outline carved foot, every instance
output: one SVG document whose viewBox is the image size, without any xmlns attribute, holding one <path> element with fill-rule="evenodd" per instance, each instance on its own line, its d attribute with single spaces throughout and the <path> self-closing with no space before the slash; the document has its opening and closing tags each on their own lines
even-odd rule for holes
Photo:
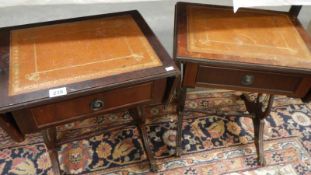
<svg viewBox="0 0 311 175">
<path fill-rule="evenodd" d="M 181 157 L 181 156 L 183 153 L 183 151 L 181 147 L 176 147 L 176 151 L 175 156 L 177 157 Z"/>
<path fill-rule="evenodd" d="M 151 171 L 156 173 L 157 171 L 158 173 L 158 168 L 159 170 L 158 165 L 154 162 L 150 162 L 150 169 Z"/>
<path fill-rule="evenodd" d="M 262 166 L 266 166 L 266 161 L 264 157 L 258 157 L 258 165 L 264 167 Z"/>
</svg>

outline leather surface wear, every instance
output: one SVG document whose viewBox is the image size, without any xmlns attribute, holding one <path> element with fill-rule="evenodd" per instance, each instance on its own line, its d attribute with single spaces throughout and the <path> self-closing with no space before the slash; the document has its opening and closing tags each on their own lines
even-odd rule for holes
<svg viewBox="0 0 311 175">
<path fill-rule="evenodd" d="M 262 11 L 252 11 L 244 9 L 239 11 L 234 15 L 231 8 L 204 7 L 200 6 L 187 6 L 187 28 L 185 34 L 179 36 L 179 43 L 178 56 L 190 58 L 210 59 L 214 59 L 222 61 L 233 61 L 249 63 L 270 65 L 297 68 L 305 68 L 309 69 L 311 66 L 311 55 L 310 50 L 298 31 L 297 27 L 287 14 L 278 12 Z"/>
<path fill-rule="evenodd" d="M 123 15 L 123 16 L 66 23 L 26 29 L 19 29 L 11 32 L 10 71 L 9 95 L 15 95 L 47 88 L 99 78 L 163 65 L 160 60 L 133 18 L 129 15 Z"/>
</svg>

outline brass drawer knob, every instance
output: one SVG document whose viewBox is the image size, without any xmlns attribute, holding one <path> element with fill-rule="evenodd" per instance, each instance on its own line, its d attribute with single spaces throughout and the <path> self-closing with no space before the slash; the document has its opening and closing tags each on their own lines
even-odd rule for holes
<svg viewBox="0 0 311 175">
<path fill-rule="evenodd" d="M 242 77 L 241 84 L 245 86 L 249 86 L 253 84 L 254 83 L 254 79 L 255 79 L 253 75 L 245 75 Z"/>
<path fill-rule="evenodd" d="M 104 101 L 103 100 L 95 99 L 97 100 L 93 100 L 90 105 L 90 106 L 93 111 L 97 111 L 102 109 L 104 106 Z"/>
</svg>

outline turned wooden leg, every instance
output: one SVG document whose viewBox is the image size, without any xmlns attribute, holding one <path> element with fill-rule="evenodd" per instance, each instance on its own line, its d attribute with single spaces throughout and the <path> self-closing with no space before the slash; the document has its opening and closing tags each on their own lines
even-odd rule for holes
<svg viewBox="0 0 311 175">
<path fill-rule="evenodd" d="M 151 143 L 149 139 L 147 131 L 145 125 L 145 120 L 146 116 L 144 116 L 144 110 L 146 110 L 142 107 L 139 107 L 131 109 L 129 111 L 134 120 L 137 122 L 139 131 L 142 136 L 144 149 L 145 149 L 150 165 L 150 170 L 153 172 L 157 172 L 158 170 L 158 168 L 155 160 L 154 155 L 151 149 Z"/>
<path fill-rule="evenodd" d="M 269 114 L 271 110 L 273 103 L 274 96 L 270 95 L 266 105 L 265 109 L 263 109 L 264 105 L 264 102 L 261 102 L 260 99 L 262 95 L 263 94 L 258 94 L 257 99 L 254 101 L 249 100 L 244 94 L 240 97 L 244 100 L 246 108 L 247 109 L 249 113 L 253 115 L 254 135 L 254 140 L 256 148 L 258 159 L 258 164 L 262 166 L 265 166 L 266 162 L 264 158 L 264 141 L 263 137 L 264 133 L 264 129 L 265 119 Z"/>
<path fill-rule="evenodd" d="M 177 123 L 177 127 L 176 144 L 176 156 L 179 157 L 181 156 L 183 151 L 182 150 L 182 129 L 183 119 L 184 109 L 186 98 L 187 88 L 181 88 L 180 90 L 179 88 L 178 96 L 177 113 L 178 114 Z"/>
<path fill-rule="evenodd" d="M 11 138 L 13 140 L 17 142 L 21 142 L 25 140 L 25 136 L 21 133 L 13 117 L 8 113 L 6 114 L 0 114 L 0 126 Z"/>
<path fill-rule="evenodd" d="M 56 148 L 57 139 L 57 135 L 56 128 L 54 127 L 42 131 L 43 136 L 45 144 L 46 144 L 51 161 L 52 165 L 52 169 L 55 175 L 56 173 L 56 175 L 60 174 L 59 164 L 58 159 L 58 154 Z"/>
</svg>

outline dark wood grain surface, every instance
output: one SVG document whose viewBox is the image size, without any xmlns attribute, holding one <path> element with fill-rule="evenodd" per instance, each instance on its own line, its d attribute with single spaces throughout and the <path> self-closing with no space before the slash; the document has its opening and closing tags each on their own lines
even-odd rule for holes
<svg viewBox="0 0 311 175">
<path fill-rule="evenodd" d="M 223 88 L 228 89 L 235 89 L 256 92 L 263 92 L 273 94 L 279 94 L 288 95 L 294 97 L 301 97 L 305 95 L 308 91 L 307 87 L 311 87 L 311 77 L 292 74 L 286 74 L 264 71 L 255 71 L 246 69 L 239 69 L 223 67 L 217 67 L 202 65 L 200 64 L 196 81 L 198 86 L 206 86 Z M 243 82 L 248 77 L 252 78 L 251 82 L 247 83 Z"/>
</svg>

